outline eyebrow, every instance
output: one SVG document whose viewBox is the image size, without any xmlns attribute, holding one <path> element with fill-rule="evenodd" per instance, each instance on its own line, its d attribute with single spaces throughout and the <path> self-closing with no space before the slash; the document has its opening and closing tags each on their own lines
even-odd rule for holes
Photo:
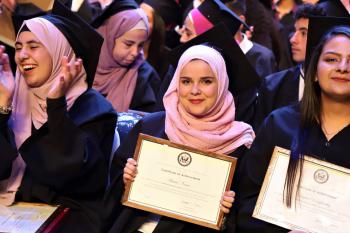
<svg viewBox="0 0 350 233">
<path fill-rule="evenodd" d="M 28 44 L 33 44 L 33 43 L 37 44 L 41 44 L 41 42 L 34 40 L 30 40 L 24 43 Z M 23 43 L 18 41 L 16 41 L 15 43 L 15 47 L 17 45 L 22 45 Z"/>
<path fill-rule="evenodd" d="M 334 51 L 324 51 L 326 52 L 322 53 L 322 57 L 324 55 L 334 55 L 340 57 L 342 56 L 342 54 Z M 350 57 L 350 54 L 349 54 L 347 55 L 346 56 L 346 57 Z"/>
<path fill-rule="evenodd" d="M 215 77 L 209 76 L 202 76 L 204 77 L 200 77 L 200 79 L 215 79 Z M 185 76 L 180 76 L 180 79 L 193 79 L 191 77 Z"/>
<path fill-rule="evenodd" d="M 132 43 L 135 43 L 135 41 L 129 39 L 125 39 L 124 43 L 125 42 Z"/>
</svg>

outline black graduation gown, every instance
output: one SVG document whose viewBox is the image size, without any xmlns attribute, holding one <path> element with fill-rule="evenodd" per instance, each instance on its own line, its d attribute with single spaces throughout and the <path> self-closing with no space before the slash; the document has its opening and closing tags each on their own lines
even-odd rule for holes
<svg viewBox="0 0 350 233">
<path fill-rule="evenodd" d="M 155 112 L 155 107 L 157 100 L 157 96 L 161 81 L 157 73 L 151 65 L 146 61 L 138 68 L 138 74 L 137 81 L 135 89 L 129 109 L 141 111 L 146 112 Z"/>
<path fill-rule="evenodd" d="M 276 62 L 273 54 L 272 51 L 265 47 L 259 44 L 253 42 L 253 47 L 245 54 L 249 62 L 255 70 L 261 79 L 275 72 L 276 70 Z"/>
<path fill-rule="evenodd" d="M 257 104 L 255 115 L 254 124 L 254 129 L 258 129 L 260 125 L 263 121 L 265 117 L 275 109 L 289 105 L 298 102 L 299 88 L 300 66 L 296 66 L 270 75 L 263 79 L 260 89 Z"/>
<path fill-rule="evenodd" d="M 90 88 L 78 98 L 68 113 L 66 111 L 66 103 L 65 98 L 47 100 L 48 106 L 47 110 L 48 116 L 48 122 L 38 129 L 33 129 L 32 134 L 20 147 L 19 151 L 27 166 L 19 189 L 16 196 L 16 201 L 39 202 L 64 205 L 70 208 L 68 215 L 64 217 L 58 228 L 58 232 L 99 232 L 100 220 L 100 205 L 107 184 L 108 162 L 110 155 L 117 117 L 110 103 L 105 100 L 100 94 Z M 9 116 L 0 115 L 0 128 L 1 164 L 0 176 L 3 180 L 9 177 L 13 161 L 17 155 L 17 151 L 13 145 L 13 138 L 6 122 Z"/>
<path fill-rule="evenodd" d="M 238 212 L 236 216 L 232 215 L 227 220 L 232 222 L 229 224 L 228 233 L 247 233 L 267 233 L 288 232 L 288 230 L 251 217 L 268 166 L 270 161 L 274 146 L 290 149 L 292 140 L 299 125 L 299 104 L 297 104 L 279 109 L 271 113 L 264 122 L 251 148 L 243 157 L 241 167 L 243 169 L 236 193 L 236 201 L 238 208 Z M 350 161 L 347 156 L 349 149 L 350 125 L 341 131 L 328 142 L 319 124 L 316 123 L 311 126 L 309 134 L 305 141 L 305 154 L 311 156 L 348 168 L 350 168 Z M 237 228 L 235 232 L 234 228 L 235 224 Z"/>
<path fill-rule="evenodd" d="M 123 143 L 118 149 L 114 156 L 111 168 L 111 175 L 113 178 L 112 184 L 106 194 L 104 202 L 104 224 L 102 232 L 108 232 L 115 233 L 120 232 L 125 233 L 134 232 L 144 223 L 150 213 L 132 208 L 122 206 L 120 202 L 124 189 L 124 185 L 122 175 L 127 159 L 133 156 L 136 146 L 136 144 L 139 133 L 142 133 L 169 140 L 165 132 L 165 112 L 159 112 L 148 115 L 140 120 L 130 132 L 126 141 L 128 143 Z M 209 229 L 167 217 L 162 217 L 154 231 L 154 233 L 161 233 L 165 232 L 170 233 L 216 232 Z M 246 151 L 246 146 L 242 146 L 229 155 L 239 158 Z M 232 184 L 235 185 L 235 179 Z"/>
</svg>

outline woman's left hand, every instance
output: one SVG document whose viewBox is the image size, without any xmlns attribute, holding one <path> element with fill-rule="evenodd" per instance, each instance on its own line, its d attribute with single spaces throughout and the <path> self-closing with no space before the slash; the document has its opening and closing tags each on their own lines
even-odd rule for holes
<svg viewBox="0 0 350 233">
<path fill-rule="evenodd" d="M 230 212 L 230 208 L 231 208 L 234 201 L 235 193 L 234 191 L 225 191 L 225 192 L 222 197 L 220 204 L 220 209 L 226 214 L 228 214 Z"/>
<path fill-rule="evenodd" d="M 47 97 L 51 99 L 56 99 L 61 97 L 65 95 L 69 87 L 76 76 L 81 72 L 82 68 L 82 59 L 79 58 L 75 60 L 73 59 L 69 64 L 67 56 L 63 56 L 61 60 L 61 70 L 60 74 L 56 78 L 49 92 Z"/>
</svg>

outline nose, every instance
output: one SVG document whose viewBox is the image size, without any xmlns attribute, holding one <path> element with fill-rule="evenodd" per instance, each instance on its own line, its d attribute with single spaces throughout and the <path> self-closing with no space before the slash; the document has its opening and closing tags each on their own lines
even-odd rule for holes
<svg viewBox="0 0 350 233">
<path fill-rule="evenodd" d="M 22 60 L 27 59 L 29 56 L 26 50 L 27 49 L 22 48 L 19 52 L 19 59 Z"/>
<path fill-rule="evenodd" d="M 348 59 L 342 59 L 340 63 L 339 62 L 337 69 L 338 67 L 338 71 L 343 73 L 348 72 L 346 73 L 350 72 L 350 66 L 349 62 L 350 62 Z"/>
<path fill-rule="evenodd" d="M 200 88 L 198 84 L 199 83 L 195 83 L 192 85 L 191 94 L 194 95 L 199 95 L 201 92 Z"/>
<path fill-rule="evenodd" d="M 143 47 L 136 46 L 136 45 L 132 47 L 131 50 L 131 54 L 135 59 L 137 57 L 142 48 Z"/>
<path fill-rule="evenodd" d="M 294 32 L 289 41 L 290 41 L 291 44 L 293 44 L 297 43 L 297 32 Z"/>
</svg>

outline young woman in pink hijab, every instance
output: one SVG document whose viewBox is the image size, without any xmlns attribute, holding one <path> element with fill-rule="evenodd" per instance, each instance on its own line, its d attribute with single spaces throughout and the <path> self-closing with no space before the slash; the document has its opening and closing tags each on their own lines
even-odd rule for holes
<svg viewBox="0 0 350 233">
<path fill-rule="evenodd" d="M 148 40 L 149 32 L 148 18 L 133 0 L 121 0 L 119 1 L 113 1 L 104 11 L 100 16 L 96 18 L 92 24 L 105 39 L 102 47 L 94 83 L 93 88 L 97 90 L 109 100 L 118 112 L 126 112 L 130 109 L 147 112 L 153 111 L 160 82 L 159 76 L 151 66 L 144 60 L 143 51 L 143 45 Z"/>
<path fill-rule="evenodd" d="M 76 17 L 69 19 L 69 12 L 64 12 L 64 17 L 49 15 L 28 20 L 24 22 L 17 36 L 15 46 L 16 50 L 15 59 L 17 66 L 15 80 L 9 67 L 8 57 L 4 52 L 3 46 L 0 50 L 0 64 L 4 67 L 0 74 L 0 205 L 11 205 L 14 201 L 37 202 L 62 205 L 70 208 L 68 214 L 64 217 L 57 230 L 59 232 L 98 232 L 100 223 L 99 214 L 99 202 L 103 196 L 107 182 L 108 160 L 111 150 L 116 120 L 116 114 L 111 105 L 97 92 L 91 89 L 94 73 L 94 61 L 87 56 L 99 51 L 99 47 L 102 43 L 102 38 L 88 25 L 78 21 Z M 90 38 L 92 42 L 85 43 L 86 48 L 77 41 L 81 36 L 73 33 L 78 25 L 80 29 L 79 33 Z M 88 54 L 84 53 L 94 42 L 95 47 Z"/>
<path fill-rule="evenodd" d="M 250 147 L 255 135 L 250 125 L 242 122 L 235 121 L 235 106 L 233 97 L 228 88 L 229 81 L 224 58 L 218 51 L 205 45 L 196 45 L 186 50 L 181 57 L 169 88 L 164 97 L 165 112 L 159 112 L 148 115 L 137 123 L 128 136 L 127 143 L 121 145 L 116 154 L 112 166 L 114 179 L 106 199 L 106 215 L 105 230 L 112 228 L 110 232 L 181 232 L 208 232 L 210 229 L 204 229 L 194 225 L 170 218 L 146 214 L 136 209 L 121 207 L 119 203 L 121 195 L 125 185 L 133 180 L 137 173 L 137 162 L 132 158 L 139 133 L 143 133 L 207 151 L 222 153 L 233 156 L 240 157 L 246 149 Z M 228 213 L 235 197 L 234 191 L 228 191 L 223 194 L 221 203 L 224 213 Z"/>
</svg>

